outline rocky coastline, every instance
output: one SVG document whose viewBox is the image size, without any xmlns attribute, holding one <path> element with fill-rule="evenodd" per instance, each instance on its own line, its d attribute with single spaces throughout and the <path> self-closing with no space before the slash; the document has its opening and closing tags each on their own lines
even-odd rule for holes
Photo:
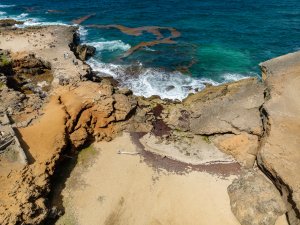
<svg viewBox="0 0 300 225">
<path fill-rule="evenodd" d="M 191 168 L 201 168 L 205 171 L 214 166 L 212 173 L 225 177 L 234 174 L 238 177 L 228 186 L 231 210 L 241 225 L 279 225 L 278 220 L 283 217 L 290 225 L 300 225 L 300 154 L 299 150 L 300 142 L 300 100 L 298 100 L 300 83 L 300 51 L 273 59 L 260 64 L 262 71 L 262 82 L 256 78 L 251 78 L 215 86 L 208 86 L 203 90 L 189 96 L 181 102 L 166 100 L 155 97 L 147 98 L 135 96 L 130 90 L 118 86 L 111 77 L 98 77 L 84 61 L 96 52 L 92 46 L 80 45 L 76 27 L 53 26 L 14 28 L 15 21 L 0 21 L 0 116 L 9 118 L 1 123 L 0 174 L 0 224 L 42 224 L 49 219 L 58 218 L 63 213 L 54 206 L 49 204 L 49 194 L 54 187 L 53 176 L 58 170 L 64 170 L 64 159 L 78 153 L 82 149 L 95 142 L 110 142 L 124 132 L 130 133 L 141 147 L 140 157 L 148 158 L 150 154 L 156 160 L 169 160 Z M 8 142 L 5 126 L 9 126 L 13 131 L 8 134 L 17 140 Z M 16 145 L 20 146 L 22 154 L 16 154 Z M 18 155 L 26 155 L 25 160 Z"/>
</svg>

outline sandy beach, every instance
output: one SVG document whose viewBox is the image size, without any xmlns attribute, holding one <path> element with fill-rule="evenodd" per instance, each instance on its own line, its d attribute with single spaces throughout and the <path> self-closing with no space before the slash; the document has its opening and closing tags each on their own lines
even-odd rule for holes
<svg viewBox="0 0 300 225">
<path fill-rule="evenodd" d="M 67 224 L 67 221 L 75 220 L 77 224 L 95 225 L 98 224 L 129 224 L 133 225 L 160 224 L 169 224 L 175 225 L 184 224 L 191 225 L 199 224 L 203 225 L 218 224 L 238 225 L 239 224 L 230 209 L 229 198 L 227 194 L 227 187 L 236 176 L 230 176 L 226 178 L 221 178 L 216 175 L 209 174 L 204 172 L 190 172 L 186 174 L 181 174 L 171 173 L 164 170 L 156 170 L 148 166 L 139 155 L 118 154 L 119 149 L 123 149 L 129 152 L 137 152 L 137 146 L 132 143 L 129 133 L 125 133 L 111 142 L 101 142 L 94 145 L 95 150 L 100 152 L 89 160 L 93 160 L 89 167 L 82 170 L 82 165 L 77 166 L 72 173 L 63 192 L 63 201 L 66 209 L 66 213 L 56 224 Z"/>
<path fill-rule="evenodd" d="M 89 163 L 85 162 L 76 166 L 67 182 L 66 187 L 63 191 L 63 204 L 67 213 L 55 224 L 60 225 L 66 224 L 93 225 L 105 224 L 158 225 L 162 224 L 177 225 L 185 224 L 188 225 L 209 225 L 213 224 L 238 225 L 239 223 L 232 213 L 230 207 L 229 198 L 227 194 L 227 187 L 237 175 L 222 177 L 218 175 L 205 172 L 191 171 L 184 174 L 179 174 L 175 172 L 169 172 L 163 169 L 158 168 L 154 168 L 146 164 L 140 155 L 118 154 L 118 151 L 121 149 L 129 153 L 135 153 L 139 152 L 138 146 L 133 143 L 129 134 L 125 133 L 110 142 L 101 142 L 93 145 L 95 153 L 91 153 Z M 285 218 L 281 218 L 276 225 L 286 225 Z"/>
</svg>

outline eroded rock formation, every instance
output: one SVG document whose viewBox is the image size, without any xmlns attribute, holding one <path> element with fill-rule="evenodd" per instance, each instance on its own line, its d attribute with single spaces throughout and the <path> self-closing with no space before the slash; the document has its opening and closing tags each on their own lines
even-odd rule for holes
<svg viewBox="0 0 300 225">
<path fill-rule="evenodd" d="M 251 78 L 232 83 L 221 85 L 216 87 L 212 86 L 206 88 L 202 91 L 186 98 L 182 103 L 168 104 L 164 105 L 161 117 L 164 122 L 171 130 L 171 136 L 178 141 L 182 140 L 181 136 L 199 136 L 206 140 L 206 144 L 200 148 L 209 149 L 213 146 L 222 151 L 233 156 L 241 165 L 249 168 L 253 167 L 255 161 L 259 143 L 258 141 L 263 132 L 263 127 L 260 115 L 260 108 L 264 101 L 264 87 L 256 78 Z"/>
<path fill-rule="evenodd" d="M 266 97 L 266 101 L 262 108 L 262 112 L 264 116 L 265 126 L 265 133 L 261 147 L 258 153 L 258 163 L 264 172 L 266 172 L 277 187 L 281 192 L 285 201 L 289 204 L 288 214 L 288 218 L 291 225 L 298 225 L 300 221 L 300 153 L 299 149 L 300 143 L 300 102 L 298 97 L 300 93 L 299 89 L 300 85 L 300 52 L 296 52 L 262 63 L 263 77 L 267 87 Z"/>
<path fill-rule="evenodd" d="M 88 81 L 80 83 L 76 87 L 72 86 L 65 86 L 57 89 L 43 110 L 44 114 L 30 126 L 19 129 L 20 137 L 23 143 L 23 146 L 27 146 L 27 154 L 31 157 L 29 165 L 24 167 L 21 171 L 15 171 L 7 175 L 1 177 L 1 181 L 9 186 L 1 186 L 1 197 L 0 212 L 1 224 L 15 224 L 21 222 L 25 224 L 38 224 L 46 218 L 49 212 L 46 206 L 46 202 L 45 198 L 50 191 L 49 180 L 52 175 L 59 160 L 62 156 L 62 152 L 71 147 L 78 149 L 87 142 L 95 139 L 100 140 L 110 140 L 119 132 L 125 129 L 129 119 L 137 106 L 137 101 L 131 94 L 125 95 L 113 88 L 109 81 L 103 80 L 100 84 Z"/>
<path fill-rule="evenodd" d="M 228 188 L 228 192 L 230 199 L 231 203 L 231 207 L 233 212 L 241 224 L 262 225 L 268 225 L 275 224 L 278 217 L 286 213 L 286 206 L 279 192 L 273 184 L 259 171 L 250 171 L 235 180 Z"/>
</svg>

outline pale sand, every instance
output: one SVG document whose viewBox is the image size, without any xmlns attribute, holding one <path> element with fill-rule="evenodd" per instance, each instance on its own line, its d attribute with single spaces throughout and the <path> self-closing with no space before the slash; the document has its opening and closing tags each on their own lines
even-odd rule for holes
<svg viewBox="0 0 300 225">
<path fill-rule="evenodd" d="M 194 171 L 183 175 L 168 172 L 164 170 L 158 172 L 143 162 L 141 156 L 137 155 L 129 155 L 117 154 L 119 149 L 130 152 L 135 152 L 137 147 L 132 143 L 129 134 L 125 134 L 108 143 L 102 141 L 94 146 L 101 151 L 95 158 L 91 166 L 81 173 L 78 172 L 84 169 L 83 166 L 77 165 L 67 182 L 67 186 L 63 192 L 63 199 L 66 210 L 66 214 L 56 224 L 62 224 L 99 225 L 103 224 L 146 225 L 166 224 L 175 225 L 194 225 L 199 224 L 203 225 L 222 224 L 235 225 L 239 224 L 230 209 L 229 198 L 227 194 L 227 187 L 235 176 L 226 177 L 226 179 L 203 172 Z"/>
<path fill-rule="evenodd" d="M 93 145 L 99 153 L 92 155 L 92 161 L 89 167 L 85 164 L 77 164 L 70 177 L 67 182 L 66 187 L 63 191 L 63 203 L 66 210 L 65 215 L 55 224 L 104 225 L 199 225 L 238 225 L 239 223 L 231 212 L 229 198 L 227 192 L 227 187 L 236 176 L 233 175 L 226 178 L 204 172 L 193 171 L 183 175 L 155 169 L 146 164 L 141 156 L 137 155 L 118 154 L 118 150 L 122 150 L 128 152 L 137 152 L 137 146 L 133 144 L 129 134 L 125 133 L 111 142 L 101 142 Z M 275 225 L 287 225 L 285 217 L 281 217 Z"/>
</svg>

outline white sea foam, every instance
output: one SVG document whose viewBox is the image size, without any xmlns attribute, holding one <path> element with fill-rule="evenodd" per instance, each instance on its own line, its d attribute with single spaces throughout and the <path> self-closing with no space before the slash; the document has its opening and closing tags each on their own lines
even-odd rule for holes
<svg viewBox="0 0 300 225">
<path fill-rule="evenodd" d="M 15 17 L 17 20 L 21 20 L 26 18 L 29 14 L 27 13 L 23 13 Z"/>
<path fill-rule="evenodd" d="M 0 16 L 3 15 L 8 14 L 6 12 L 0 11 Z"/>
<path fill-rule="evenodd" d="M 119 81 L 121 85 L 129 88 L 137 95 L 148 97 L 153 95 L 157 95 L 162 98 L 173 99 L 177 99 L 181 100 L 185 98 L 189 93 L 195 92 L 204 88 L 206 83 L 209 83 L 213 85 L 217 85 L 220 84 L 210 79 L 199 79 L 184 75 L 179 72 L 166 72 L 161 70 L 157 70 L 152 68 L 143 68 L 142 65 L 138 71 L 138 74 L 132 75 L 128 74 L 126 69 L 130 66 L 112 64 L 100 62 L 92 58 L 87 62 L 92 68 L 95 71 L 99 72 L 99 76 L 106 76 L 108 75 L 113 77 Z"/>
<path fill-rule="evenodd" d="M 148 47 L 143 48 L 147 51 L 155 52 L 156 50 L 153 49 Z"/>
<path fill-rule="evenodd" d="M 199 79 L 193 78 L 189 76 L 184 75 L 179 72 L 174 72 L 170 73 L 156 70 L 152 69 L 147 69 L 136 78 L 132 79 L 133 80 L 127 79 L 123 84 L 131 89 L 132 89 L 135 94 L 144 96 L 149 97 L 153 95 L 157 95 L 163 98 L 172 99 L 177 99 L 181 100 L 185 98 L 189 93 L 193 93 L 204 88 L 206 83 L 210 83 L 217 86 L 217 83 L 209 79 Z"/>
<path fill-rule="evenodd" d="M 222 75 L 221 78 L 225 84 L 225 82 L 230 82 L 237 81 L 243 79 L 249 78 L 251 76 L 235 73 L 226 73 Z"/>
<path fill-rule="evenodd" d="M 295 47 L 294 50 L 296 51 L 300 51 L 300 47 Z"/>
<path fill-rule="evenodd" d="M 79 26 L 78 31 L 78 32 L 80 36 L 80 40 L 84 42 L 86 41 L 86 38 L 88 34 L 88 30 L 83 26 Z"/>
<path fill-rule="evenodd" d="M 27 27 L 30 26 L 39 26 L 56 25 L 66 26 L 70 26 L 72 25 L 68 25 L 62 22 L 48 22 L 40 21 L 39 19 L 35 18 L 26 18 L 26 19 L 23 24 L 17 25 L 16 26 L 16 27 L 21 28 Z M 12 17 L 11 18 L 19 20 L 18 19 L 17 17 Z"/>
<path fill-rule="evenodd" d="M 86 44 L 94 46 L 97 50 L 98 51 L 102 51 L 104 50 L 109 51 L 113 51 L 120 50 L 125 51 L 131 48 L 131 46 L 130 45 L 125 43 L 120 40 L 116 40 L 110 41 L 102 40 L 104 41 L 94 42 L 86 43 Z"/>
<path fill-rule="evenodd" d="M 0 8 L 8 8 L 16 6 L 14 5 L 4 5 L 0 4 Z"/>
</svg>

